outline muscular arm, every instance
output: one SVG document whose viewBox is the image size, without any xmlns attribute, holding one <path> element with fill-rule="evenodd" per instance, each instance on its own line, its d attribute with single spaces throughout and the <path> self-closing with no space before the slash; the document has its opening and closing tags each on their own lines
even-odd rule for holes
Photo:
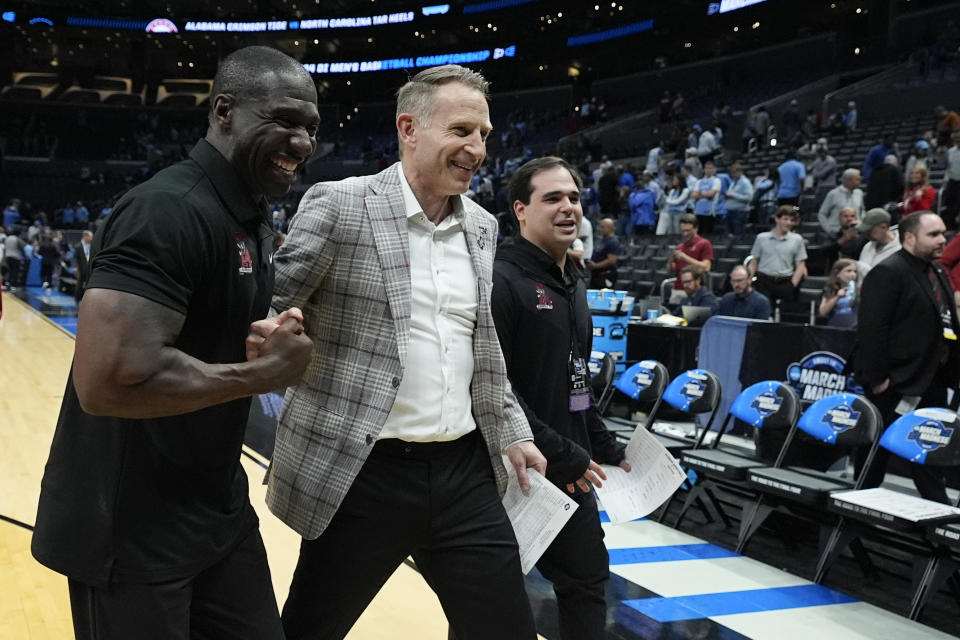
<svg viewBox="0 0 960 640">
<path fill-rule="evenodd" d="M 96 415 L 108 415 L 126 418 L 149 418 L 181 414 L 296 383 L 309 362 L 311 346 L 309 338 L 299 333 L 299 324 L 294 318 L 279 327 L 261 346 L 259 357 L 253 361 L 225 364 L 205 363 L 174 347 L 185 319 L 182 314 L 140 296 L 115 290 L 94 288 L 86 292 L 80 308 L 73 374 L 74 382 L 83 411 Z"/>
</svg>

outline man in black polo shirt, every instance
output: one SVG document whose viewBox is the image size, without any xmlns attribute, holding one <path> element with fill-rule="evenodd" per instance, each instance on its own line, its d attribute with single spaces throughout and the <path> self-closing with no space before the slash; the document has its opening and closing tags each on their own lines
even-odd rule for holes
<svg viewBox="0 0 960 640">
<path fill-rule="evenodd" d="M 74 360 L 43 480 L 32 550 L 39 562 L 68 576 L 77 639 L 283 638 L 257 518 L 249 502 L 247 480 L 239 461 L 251 396 L 296 383 L 310 360 L 311 342 L 302 332 L 300 311 L 293 308 L 266 322 L 273 287 L 272 232 L 264 197 L 284 195 L 295 178 L 295 169 L 315 151 L 318 116 L 314 83 L 296 61 L 273 49 L 251 46 L 225 58 L 214 82 L 208 132 L 186 159 L 125 194 L 92 244 L 90 275 L 80 310 Z M 254 321 L 277 326 L 264 341 L 244 343 Z"/>
<path fill-rule="evenodd" d="M 606 611 L 604 586 L 609 576 L 609 563 L 595 501 L 590 484 L 606 478 L 596 461 L 630 468 L 624 459 L 624 446 L 615 442 L 592 405 L 586 363 L 591 350 L 592 330 L 584 283 L 574 262 L 566 259 L 566 250 L 576 238 L 582 214 L 579 198 L 581 184 L 574 168 L 560 158 L 544 157 L 529 162 L 514 173 L 510 183 L 510 196 L 522 236 L 498 249 L 494 269 L 492 310 L 510 381 L 528 417 L 537 446 L 547 459 L 547 479 L 575 494 L 579 507 L 537 564 L 542 574 L 554 583 L 560 617 L 560 635 L 564 638 L 605 638 Z"/>
</svg>

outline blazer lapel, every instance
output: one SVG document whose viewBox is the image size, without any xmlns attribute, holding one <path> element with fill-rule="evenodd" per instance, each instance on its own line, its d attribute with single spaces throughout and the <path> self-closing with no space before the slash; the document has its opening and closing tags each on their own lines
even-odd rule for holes
<svg viewBox="0 0 960 640">
<path fill-rule="evenodd" d="M 401 365 L 405 367 L 408 349 L 411 306 L 411 282 L 409 256 L 409 242 L 406 213 L 397 172 L 397 166 L 393 165 L 380 173 L 371 185 L 373 193 L 365 196 L 365 206 L 370 222 L 380 262 L 388 301 L 394 321 L 395 334 Z"/>
<path fill-rule="evenodd" d="M 919 273 L 911 267 L 910 272 L 920 285 L 921 290 L 925 292 L 927 297 L 932 305 L 939 311 L 939 306 L 938 306 L 931 282 L 926 274 L 927 273 Z M 931 266 L 932 270 L 935 267 Z"/>
<path fill-rule="evenodd" d="M 464 227 L 468 250 L 471 256 L 473 268 L 478 281 L 491 281 L 492 266 L 493 246 L 497 240 L 493 237 L 492 226 L 485 216 L 479 214 L 472 209 L 470 202 L 464 201 Z"/>
</svg>

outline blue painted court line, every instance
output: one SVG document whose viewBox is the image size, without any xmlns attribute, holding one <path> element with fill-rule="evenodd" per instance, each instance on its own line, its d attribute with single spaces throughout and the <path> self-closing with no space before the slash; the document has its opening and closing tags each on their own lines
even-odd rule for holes
<svg viewBox="0 0 960 640">
<path fill-rule="evenodd" d="M 653 598 L 623 601 L 626 605 L 657 621 L 666 622 L 697 619 L 735 614 L 749 613 L 858 602 L 857 599 L 816 584 L 798 586 L 693 595 L 670 598 Z"/>
<path fill-rule="evenodd" d="M 659 562 L 712 559 L 732 557 L 739 557 L 737 553 L 716 545 L 705 543 L 693 544 L 609 549 L 610 561 L 611 566 L 616 565 Z"/>
</svg>

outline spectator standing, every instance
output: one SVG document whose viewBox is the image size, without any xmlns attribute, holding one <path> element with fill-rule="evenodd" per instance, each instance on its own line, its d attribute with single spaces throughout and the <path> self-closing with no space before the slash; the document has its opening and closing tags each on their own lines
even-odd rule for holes
<svg viewBox="0 0 960 640">
<path fill-rule="evenodd" d="M 630 236 L 636 236 L 651 233 L 656 223 L 655 210 L 655 197 L 653 191 L 648 187 L 649 181 L 644 174 L 635 184 L 633 189 L 628 198 L 628 203 L 630 214 Z"/>
<path fill-rule="evenodd" d="M 734 163 L 731 167 L 731 183 L 723 195 L 726 200 L 727 224 L 729 233 L 734 236 L 743 235 L 750 207 L 754 194 L 754 187 L 743 173 L 742 166 L 738 163 Z"/>
<path fill-rule="evenodd" d="M 936 131 L 938 147 L 948 146 L 953 138 L 954 134 L 960 127 L 960 115 L 955 111 L 946 109 L 942 104 L 935 108 L 935 115 L 937 119 Z"/>
<path fill-rule="evenodd" d="M 694 213 L 699 221 L 699 227 L 707 234 L 713 231 L 717 209 L 717 202 L 719 198 L 722 185 L 721 180 L 714 174 L 715 168 L 712 161 L 707 161 L 704 165 L 704 174 L 690 196 L 694 203 Z"/>
<path fill-rule="evenodd" d="M 828 150 L 825 144 L 817 144 L 816 149 L 816 156 L 813 160 L 810 167 L 810 174 L 813 179 L 813 183 L 815 187 L 834 186 L 837 184 L 837 163 L 834 157 L 828 153 Z"/>
<path fill-rule="evenodd" d="M 11 289 L 15 289 L 23 286 L 26 276 L 25 248 L 27 244 L 20 235 L 16 231 L 15 227 L 7 227 L 7 234 L 4 240 L 4 258 L 6 262 L 8 275 L 6 284 Z"/>
<path fill-rule="evenodd" d="M 777 208 L 777 195 L 779 188 L 779 175 L 776 166 L 771 166 L 766 169 L 764 173 L 756 178 L 754 182 L 754 191 L 756 202 L 756 222 L 761 226 L 765 226 L 769 224 L 771 219 Z"/>
<path fill-rule="evenodd" d="M 85 285 L 90 273 L 90 258 L 91 246 L 94 234 L 90 231 L 84 231 L 80 241 L 73 249 L 74 274 L 76 281 L 74 293 L 75 298 L 78 303 L 82 298 Z"/>
<path fill-rule="evenodd" d="M 741 265 L 736 265 L 731 271 L 729 275 L 732 291 L 725 294 L 718 303 L 717 315 L 763 320 L 769 320 L 771 315 L 771 307 L 769 299 L 762 294 L 754 290 L 752 284 L 752 278 L 747 268 Z"/>
<path fill-rule="evenodd" d="M 934 166 L 936 159 L 930 155 L 930 144 L 925 140 L 918 140 L 914 146 L 914 150 L 908 159 L 904 167 L 905 174 L 909 176 L 917 162 L 922 162 L 927 165 L 928 169 Z"/>
<path fill-rule="evenodd" d="M 867 397 L 879 408 L 885 426 L 889 426 L 896 418 L 919 407 L 948 407 L 948 389 L 956 389 L 960 370 L 960 354 L 957 337 L 960 333 L 954 296 L 947 274 L 937 260 L 942 257 L 945 244 L 943 221 L 935 214 L 920 212 L 902 218 L 899 227 L 902 249 L 872 269 L 863 282 L 857 337 L 860 347 L 855 360 L 857 381 L 865 387 Z M 918 491 L 926 499 L 949 503 L 942 479 L 927 465 L 911 464 L 910 468 Z M 881 446 L 876 451 L 869 475 L 862 479 L 864 489 L 879 486 L 883 480 L 889 453 Z M 862 469 L 868 451 L 864 448 L 858 452 L 855 462 L 857 473 Z"/>
<path fill-rule="evenodd" d="M 800 131 L 802 119 L 796 99 L 792 99 L 789 104 L 782 117 L 782 121 L 784 129 L 784 134 L 783 138 L 785 143 L 792 145 Z"/>
<path fill-rule="evenodd" d="M 600 221 L 601 239 L 600 244 L 595 250 L 591 258 L 586 261 L 586 266 L 590 273 L 590 287 L 594 289 L 613 288 L 617 278 L 617 264 L 621 248 L 615 232 L 615 224 L 613 218 L 605 218 Z"/>
<path fill-rule="evenodd" d="M 594 235 L 592 223 L 588 217 L 584 215 L 582 218 L 578 237 L 583 243 L 583 249 L 584 257 L 592 257 L 594 248 Z"/>
<path fill-rule="evenodd" d="M 21 215 L 19 209 L 20 201 L 14 198 L 9 201 L 3 212 L 3 227 L 7 229 L 9 234 L 12 227 L 20 223 Z"/>
<path fill-rule="evenodd" d="M 804 165 L 797 160 L 795 149 L 789 149 L 786 159 L 778 168 L 779 184 L 777 199 L 777 205 L 797 205 L 799 201 L 799 196 L 802 190 L 806 173 Z"/>
<path fill-rule="evenodd" d="M 694 178 L 699 179 L 703 174 L 703 166 L 697 154 L 697 149 L 696 146 L 685 149 L 685 159 L 682 166 L 687 168 L 689 172 Z"/>
<path fill-rule="evenodd" d="M 665 210 L 661 213 L 661 217 L 668 216 L 668 220 L 666 233 L 670 235 L 675 235 L 680 233 L 680 223 L 681 217 L 686 213 L 690 190 L 683 175 L 674 174 L 669 177 L 668 187 L 668 192 L 665 199 Z"/>
<path fill-rule="evenodd" d="M 839 213 L 846 208 L 852 208 L 858 216 L 864 212 L 864 196 L 862 191 L 859 187 L 860 181 L 860 172 L 856 169 L 851 168 L 845 170 L 842 175 L 842 184 L 829 191 L 818 212 L 818 220 L 822 229 L 828 234 L 833 235 L 837 234 L 841 229 L 839 221 Z"/>
<path fill-rule="evenodd" d="M 708 127 L 702 131 L 699 135 L 697 147 L 697 154 L 702 163 L 709 161 L 713 161 L 720 147 L 719 143 L 714 132 Z"/>
<path fill-rule="evenodd" d="M 888 155 L 897 155 L 894 134 L 889 133 L 884 135 L 881 141 L 869 150 L 865 157 L 862 170 L 862 175 L 863 179 L 868 180 L 874 170 L 883 164 Z"/>
<path fill-rule="evenodd" d="M 957 218 L 960 213 L 960 130 L 953 134 L 953 145 L 947 150 L 947 165 L 945 175 L 946 182 L 943 188 L 941 216 L 947 229 L 951 230 L 957 228 Z"/>
<path fill-rule="evenodd" d="M 777 209 L 774 230 L 758 234 L 751 251 L 753 258 L 749 267 L 751 272 L 757 276 L 756 289 L 773 301 L 781 300 L 794 301 L 800 284 L 807 274 L 806 262 L 807 256 L 803 238 L 792 230 L 799 221 L 799 213 L 794 206 L 782 205 Z"/>
<path fill-rule="evenodd" d="M 918 211 L 932 211 L 936 200 L 936 192 L 929 182 L 929 172 L 926 164 L 920 162 L 915 164 L 908 176 L 907 182 L 899 208 L 904 216 Z"/>
<path fill-rule="evenodd" d="M 645 167 L 645 170 L 655 176 L 659 173 L 660 167 L 660 161 L 663 154 L 663 143 L 661 140 L 658 144 L 649 150 Z"/>
<path fill-rule="evenodd" d="M 883 164 L 875 168 L 868 181 L 867 189 L 864 199 L 864 207 L 868 209 L 891 206 L 892 207 L 901 202 L 904 190 L 904 179 L 897 156 L 890 153 L 884 160 Z"/>
<path fill-rule="evenodd" d="M 851 132 L 856 130 L 858 126 L 858 114 L 855 101 L 849 101 L 843 114 L 842 121 L 846 132 Z"/>
<path fill-rule="evenodd" d="M 758 142 L 760 147 L 764 147 L 768 143 L 769 137 L 770 117 L 769 113 L 764 105 L 760 105 L 757 109 L 755 121 L 755 130 L 757 134 Z"/>
<path fill-rule="evenodd" d="M 616 217 L 620 215 L 620 192 L 618 184 L 619 177 L 615 168 L 612 163 L 605 165 L 602 174 L 598 182 L 597 191 L 597 195 L 602 215 Z"/>
<path fill-rule="evenodd" d="M 75 208 L 75 215 L 77 228 L 86 229 L 89 223 L 89 210 L 84 205 L 82 201 L 77 201 Z"/>
<path fill-rule="evenodd" d="M 832 266 L 825 289 L 819 304 L 819 317 L 826 319 L 826 325 L 837 328 L 855 329 L 857 324 L 857 313 L 858 291 L 857 282 L 858 272 L 857 261 L 846 258 L 840 258 Z"/>
<path fill-rule="evenodd" d="M 40 238 L 37 253 L 41 258 L 41 281 L 44 289 L 52 287 L 55 267 L 59 264 L 61 256 L 60 252 L 53 239 L 49 234 L 45 233 Z"/>
<path fill-rule="evenodd" d="M 685 295 L 679 275 L 683 268 L 689 265 L 694 266 L 704 272 L 709 272 L 712 266 L 714 255 L 712 243 L 698 234 L 699 221 L 696 216 L 687 214 L 681 217 L 679 224 L 681 236 L 681 243 L 677 245 L 668 257 L 666 268 L 668 275 L 677 275 L 670 298 L 667 302 L 675 304 Z"/>
<path fill-rule="evenodd" d="M 857 229 L 860 233 L 865 234 L 868 239 L 862 250 L 858 259 L 858 267 L 861 283 L 873 267 L 900 250 L 901 246 L 896 227 L 890 227 L 891 216 L 887 211 L 878 208 L 867 211 Z"/>
</svg>

